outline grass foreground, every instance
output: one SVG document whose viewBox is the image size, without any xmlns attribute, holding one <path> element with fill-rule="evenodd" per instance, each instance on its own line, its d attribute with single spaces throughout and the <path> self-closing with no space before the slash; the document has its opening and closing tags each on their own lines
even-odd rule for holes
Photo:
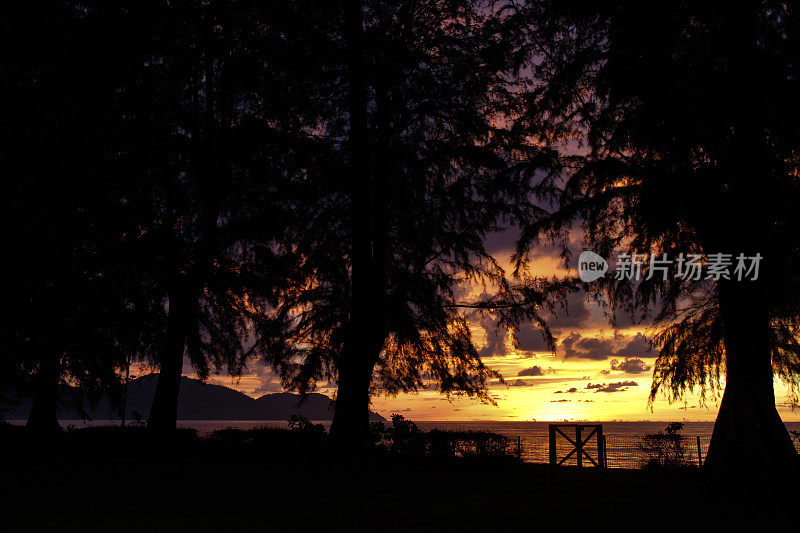
<svg viewBox="0 0 800 533">
<path fill-rule="evenodd" d="M 239 432 L 228 430 L 204 439 L 184 430 L 168 441 L 156 441 L 144 430 L 72 430 L 43 439 L 20 428 L 0 432 L 8 450 L 0 460 L 0 518 L 3 531 L 215 532 L 224 531 L 519 531 L 547 525 L 566 530 L 594 528 L 699 530 L 731 522 L 740 527 L 796 522 L 797 481 L 784 485 L 722 487 L 707 480 L 701 472 L 552 469 L 545 465 L 523 464 L 509 458 L 466 458 L 446 460 L 375 453 L 343 463 L 332 454 L 323 435 L 282 430 Z"/>
</svg>

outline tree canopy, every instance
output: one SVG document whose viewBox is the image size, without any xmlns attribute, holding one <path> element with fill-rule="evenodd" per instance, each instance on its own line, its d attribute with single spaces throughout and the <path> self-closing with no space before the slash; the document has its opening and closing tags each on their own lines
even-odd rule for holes
<svg viewBox="0 0 800 533">
<path fill-rule="evenodd" d="M 658 353 L 651 397 L 663 390 L 673 400 L 699 386 L 701 393 L 718 388 L 722 369 L 726 374 L 726 390 L 716 428 L 736 423 L 754 433 L 758 424 L 776 428 L 772 372 L 788 382 L 795 397 L 800 376 L 800 346 L 797 342 L 797 240 L 795 203 L 798 197 L 798 131 L 792 126 L 800 111 L 796 100 L 798 65 L 794 58 L 800 39 L 800 12 L 781 2 L 756 2 L 734 7 L 715 4 L 691 5 L 674 1 L 647 7 L 633 2 L 597 5 L 581 4 L 566 6 L 550 1 L 510 2 L 503 4 L 512 28 L 518 28 L 520 47 L 528 52 L 528 110 L 519 118 L 522 127 L 539 141 L 560 151 L 559 165 L 538 184 L 539 197 L 556 201 L 557 209 L 544 213 L 524 231 L 516 255 L 521 265 L 530 247 L 544 238 L 566 243 L 569 230 L 581 228 L 586 247 L 608 258 L 614 251 L 675 260 L 682 254 L 726 254 L 764 257 L 759 276 L 755 281 L 679 276 L 677 260 L 666 277 L 654 276 L 639 282 L 606 278 L 586 287 L 590 293 L 613 307 L 642 313 L 654 322 Z M 760 422 L 748 427 L 747 410 L 760 410 Z M 759 445 L 739 433 L 735 438 L 756 449 Z M 723 416 L 734 403 L 737 422 Z M 784 427 L 779 438 L 762 440 L 785 444 Z M 724 438 L 715 438 L 719 451 Z"/>
<path fill-rule="evenodd" d="M 528 197 L 531 174 L 511 169 L 511 160 L 523 151 L 529 159 L 539 157 L 536 148 L 519 143 L 508 126 L 507 118 L 517 106 L 506 75 L 513 70 L 514 59 L 494 15 L 473 2 L 455 1 L 345 2 L 343 10 L 312 32 L 330 39 L 315 44 L 338 53 L 316 64 L 312 76 L 337 75 L 322 97 L 332 103 L 319 134 L 331 145 L 329 168 L 313 171 L 307 188 L 306 215 L 289 239 L 300 259 L 293 289 L 284 293 L 281 308 L 287 320 L 286 342 L 280 352 L 265 351 L 287 386 L 307 390 L 320 380 L 338 380 L 337 410 L 346 400 L 343 373 L 361 374 L 359 407 L 346 407 L 361 414 L 364 429 L 369 390 L 393 394 L 433 386 L 444 393 L 465 393 L 488 401 L 487 380 L 500 376 L 482 363 L 469 330 L 468 313 L 495 313 L 504 327 L 515 327 L 522 319 L 534 321 L 552 341 L 540 312 L 563 288 L 558 281 L 535 279 L 516 284 L 484 247 L 484 236 L 514 219 L 526 218 L 534 208 Z M 467 283 L 491 287 L 491 297 L 480 300 L 464 291 Z"/>
</svg>

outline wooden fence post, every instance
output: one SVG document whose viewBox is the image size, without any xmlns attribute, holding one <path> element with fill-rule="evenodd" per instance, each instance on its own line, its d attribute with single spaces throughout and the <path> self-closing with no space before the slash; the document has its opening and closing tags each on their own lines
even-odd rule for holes
<svg viewBox="0 0 800 533">
<path fill-rule="evenodd" d="M 598 460 L 601 469 L 606 469 L 605 456 L 605 436 L 603 433 L 602 426 L 600 426 L 597 431 L 596 440 L 597 438 Z"/>
<path fill-rule="evenodd" d="M 700 436 L 696 437 L 698 456 L 698 464 L 701 469 L 703 465 L 703 461 L 701 449 L 701 445 Z"/>
</svg>

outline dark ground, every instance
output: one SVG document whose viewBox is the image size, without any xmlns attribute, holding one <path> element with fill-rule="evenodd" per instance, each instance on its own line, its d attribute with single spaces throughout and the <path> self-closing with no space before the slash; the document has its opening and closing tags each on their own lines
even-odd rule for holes
<svg viewBox="0 0 800 533">
<path fill-rule="evenodd" d="M 800 523 L 796 477 L 787 488 L 768 483 L 730 489 L 709 483 L 700 472 L 654 472 L 611 470 L 550 470 L 548 466 L 520 464 L 510 460 L 438 460 L 373 456 L 353 465 L 331 459 L 323 437 L 286 431 L 250 436 L 236 435 L 214 440 L 198 439 L 186 431 L 167 443 L 154 441 L 143 431 L 118 432 L 79 430 L 49 437 L 43 445 L 20 429 L 0 432 L 6 450 L 0 460 L 0 531 L 218 532 L 233 531 L 528 531 L 551 525 L 557 530 L 661 530 L 690 531 L 734 525 L 736 531 L 784 526 L 794 531 Z"/>
</svg>

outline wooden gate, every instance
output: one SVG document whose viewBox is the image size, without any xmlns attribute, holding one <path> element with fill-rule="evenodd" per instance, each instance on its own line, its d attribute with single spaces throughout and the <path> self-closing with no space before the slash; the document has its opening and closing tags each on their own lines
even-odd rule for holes
<svg viewBox="0 0 800 533">
<path fill-rule="evenodd" d="M 560 466 L 574 455 L 578 467 L 582 467 L 584 458 L 596 467 L 605 468 L 606 464 L 605 455 L 605 441 L 601 424 L 549 424 L 549 462 L 552 467 Z M 569 444 L 570 452 L 559 458 L 557 446 L 557 435 L 561 435 Z M 592 457 L 586 447 L 594 437 L 596 445 L 597 458 Z"/>
</svg>

